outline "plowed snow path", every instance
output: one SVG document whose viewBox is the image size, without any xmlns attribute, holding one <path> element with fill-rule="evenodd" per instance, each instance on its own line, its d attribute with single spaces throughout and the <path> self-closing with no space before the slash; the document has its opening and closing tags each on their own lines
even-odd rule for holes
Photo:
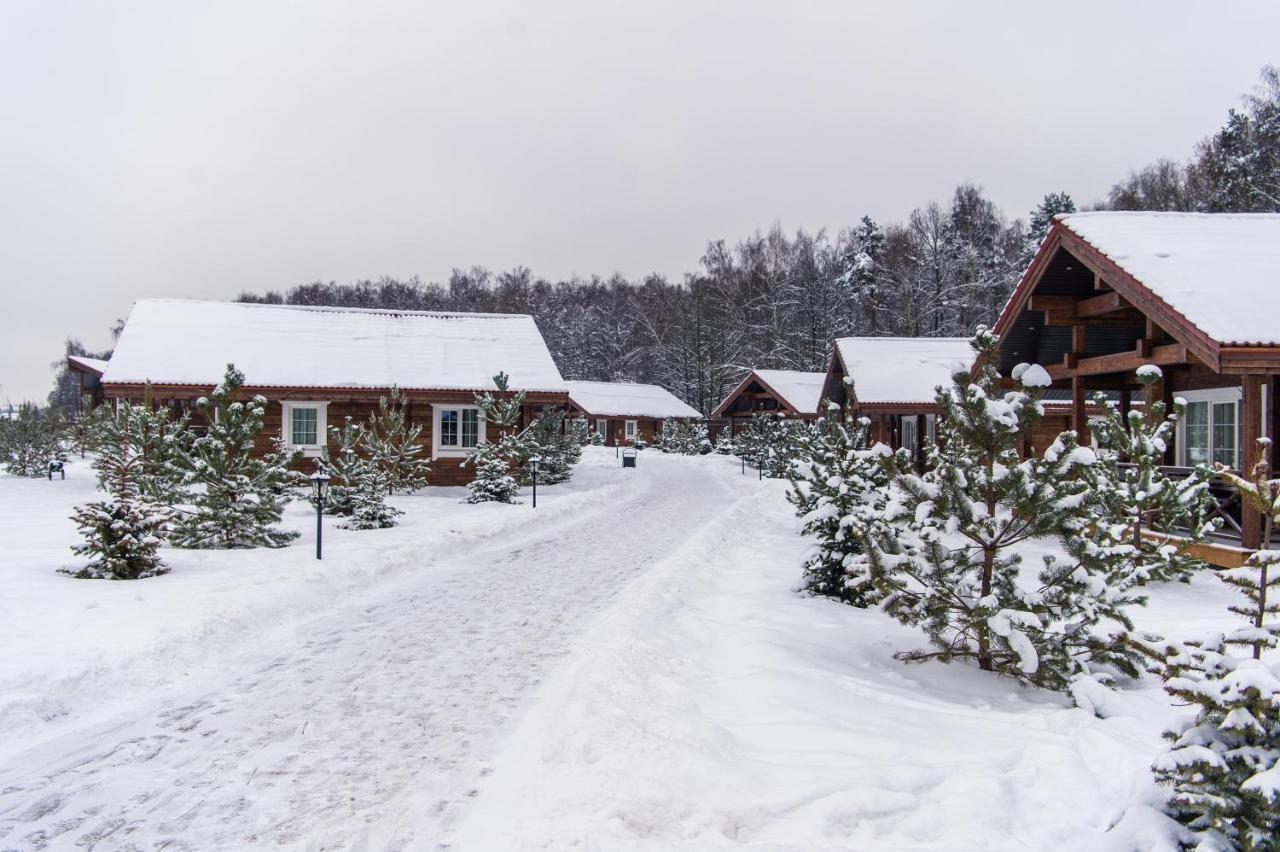
<svg viewBox="0 0 1280 852">
<path fill-rule="evenodd" d="M 498 544 L 490 543 L 441 570 L 399 581 L 307 624 L 291 646 L 267 648 L 226 661 L 222 674 L 192 685 L 179 699 L 137 708 L 128 718 L 43 745 L 0 770 L 0 848 L 235 849 L 253 846 L 319 849 L 446 849 L 450 832 L 501 739 L 524 709 L 534 688 L 620 588 L 659 562 L 738 499 L 726 466 L 709 459 L 647 458 L 629 496 Z"/>
</svg>

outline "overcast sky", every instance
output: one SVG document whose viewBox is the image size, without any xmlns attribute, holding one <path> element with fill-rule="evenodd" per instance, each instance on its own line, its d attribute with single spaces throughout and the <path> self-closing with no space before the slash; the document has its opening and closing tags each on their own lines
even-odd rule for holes
<svg viewBox="0 0 1280 852">
<path fill-rule="evenodd" d="M 242 290 L 282 289 L 314 279 L 345 281 L 384 275 L 442 280 L 453 267 L 529 265 L 539 276 L 694 271 L 708 239 L 734 240 L 771 225 L 839 230 L 866 214 L 891 222 L 930 200 L 946 201 L 958 181 L 974 180 L 1011 216 L 1023 216 L 1048 191 L 1067 190 L 1080 202 L 1096 201 L 1127 171 L 1161 156 L 1184 158 L 1256 82 L 1262 64 L 1280 62 L 1280 2 L 999 3 L 711 2 L 577 3 L 63 2 L 0 0 L 0 387 L 0 399 L 44 398 L 65 335 L 80 337 L 91 350 L 109 345 L 108 327 L 140 296 L 231 298 Z"/>
</svg>

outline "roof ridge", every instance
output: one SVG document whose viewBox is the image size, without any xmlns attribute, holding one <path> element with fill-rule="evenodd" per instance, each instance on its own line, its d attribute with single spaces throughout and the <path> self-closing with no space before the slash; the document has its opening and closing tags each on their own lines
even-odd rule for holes
<svg viewBox="0 0 1280 852">
<path fill-rule="evenodd" d="M 210 299 L 189 299 L 166 297 L 157 298 L 140 298 L 134 302 L 182 304 L 196 305 L 201 304 L 231 306 L 255 309 L 274 309 L 342 313 L 357 313 L 381 315 L 400 315 L 441 317 L 450 318 L 532 318 L 528 313 L 476 312 L 379 308 L 370 308 L 355 306 L 299 305 L 275 303 L 245 302 Z"/>
</svg>

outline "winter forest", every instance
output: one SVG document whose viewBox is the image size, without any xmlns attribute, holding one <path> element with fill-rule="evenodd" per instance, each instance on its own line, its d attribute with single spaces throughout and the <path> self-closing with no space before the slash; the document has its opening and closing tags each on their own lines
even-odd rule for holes
<svg viewBox="0 0 1280 852">
<path fill-rule="evenodd" d="M 499 273 L 480 267 L 454 271 L 445 283 L 385 278 L 345 284 L 318 281 L 299 285 L 283 292 L 242 293 L 240 301 L 395 309 L 529 313 L 534 316 L 565 378 L 647 382 L 662 385 L 703 412 L 709 412 L 749 368 L 821 370 L 831 339 L 842 336 L 969 336 L 977 324 L 992 324 L 1055 214 L 1076 210 L 1074 199 L 1054 186 L 1025 221 L 1000 210 L 975 183 L 962 183 L 946 203 L 931 202 L 912 211 L 904 223 L 878 223 L 867 217 L 836 233 L 799 231 L 789 236 L 778 227 L 731 243 L 720 238 L 709 243 L 696 271 L 675 282 L 656 274 L 636 280 L 617 275 L 551 282 L 522 267 Z M 1259 85 L 1185 161 L 1161 160 L 1131 173 L 1113 186 L 1106 200 L 1090 204 L 1093 209 L 1234 212 L 1280 211 L 1280 69 L 1264 68 Z M 58 361 L 59 377 L 49 403 L 74 408 L 76 388 Z M 76 340 L 68 340 L 68 354 L 88 354 Z"/>
</svg>

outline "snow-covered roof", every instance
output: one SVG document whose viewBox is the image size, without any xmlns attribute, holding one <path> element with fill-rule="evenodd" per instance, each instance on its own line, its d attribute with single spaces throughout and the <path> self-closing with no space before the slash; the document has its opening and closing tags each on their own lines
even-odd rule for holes
<svg viewBox="0 0 1280 852">
<path fill-rule="evenodd" d="M 771 388 L 774 392 L 799 413 L 806 414 L 817 414 L 826 377 L 825 372 L 809 372 L 789 370 L 757 369 L 753 373 Z"/>
<path fill-rule="evenodd" d="M 620 382 L 567 381 L 570 399 L 588 414 L 603 416 L 645 417 L 662 418 L 702 418 L 700 413 L 658 385 Z"/>
<path fill-rule="evenodd" d="M 1211 214 L 1156 212 L 1091 212 L 1062 215 L 1057 221 L 1131 275 L 1212 339 L 1223 345 L 1280 345 L 1280 214 Z"/>
<path fill-rule="evenodd" d="M 182 300 L 152 299 L 136 301 L 102 380 L 107 383 L 150 383 L 214 386 L 221 380 L 229 361 L 243 372 L 250 387 L 380 388 L 481 390 L 493 387 L 492 377 L 500 371 L 508 372 L 512 389 L 563 392 L 567 388 L 535 323 L 528 315 L 397 311 Z"/>
<path fill-rule="evenodd" d="M 69 355 L 67 359 L 69 363 L 82 369 L 100 376 L 104 373 L 108 365 L 108 361 L 100 359 L 91 358 L 83 356 Z"/>
<path fill-rule="evenodd" d="M 932 403 L 935 399 L 935 388 L 940 385 L 947 385 L 955 369 L 967 369 L 975 358 L 968 338 L 847 337 L 836 339 L 835 345 L 848 376 L 853 379 L 856 397 L 861 404 L 914 403 Z"/>
</svg>

